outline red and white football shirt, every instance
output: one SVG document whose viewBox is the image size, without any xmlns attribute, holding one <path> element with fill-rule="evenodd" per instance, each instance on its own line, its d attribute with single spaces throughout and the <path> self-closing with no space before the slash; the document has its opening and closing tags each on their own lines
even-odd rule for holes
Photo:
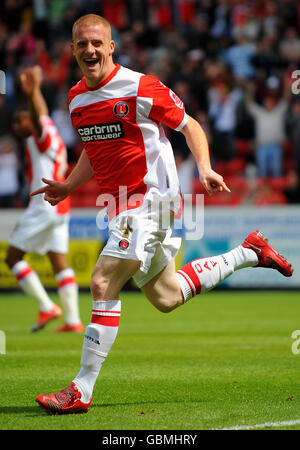
<svg viewBox="0 0 300 450">
<path fill-rule="evenodd" d="M 26 141 L 26 155 L 27 159 L 28 175 L 30 186 L 30 191 L 33 191 L 45 185 L 41 180 L 42 177 L 57 181 L 64 181 L 67 168 L 67 154 L 66 147 L 58 131 L 50 117 L 41 115 L 40 119 L 43 129 L 40 139 L 35 135 L 31 135 Z M 41 207 L 50 209 L 59 214 L 67 214 L 70 209 L 70 201 L 69 197 L 64 200 L 54 207 L 44 200 L 42 195 L 35 196 L 30 199 L 29 207 Z"/>
<path fill-rule="evenodd" d="M 117 212 L 140 206 L 141 201 L 131 204 L 126 203 L 129 197 L 135 194 L 141 194 L 140 198 L 158 199 L 162 201 L 174 202 L 174 212 L 178 211 L 180 207 L 180 188 L 171 144 L 165 135 L 162 124 L 179 131 L 187 124 L 187 118 L 182 101 L 168 88 L 159 81 L 156 77 L 139 73 L 123 67 L 117 64 L 111 74 L 97 86 L 93 88 L 87 87 L 84 76 L 69 92 L 69 107 L 73 126 L 81 138 L 95 175 L 99 185 L 99 194 L 108 194 L 113 196 L 117 203 Z M 127 193 L 127 199 L 120 198 L 120 186 L 126 187 Z"/>
</svg>

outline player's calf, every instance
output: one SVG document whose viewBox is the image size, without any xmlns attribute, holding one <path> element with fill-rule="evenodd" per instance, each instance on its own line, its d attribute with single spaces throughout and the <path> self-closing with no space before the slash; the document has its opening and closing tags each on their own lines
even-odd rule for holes
<svg viewBox="0 0 300 450">
<path fill-rule="evenodd" d="M 168 298 L 164 297 L 156 298 L 147 297 L 148 299 L 160 312 L 165 313 L 169 313 L 171 312 L 183 303 L 183 299 L 181 297 L 177 298 Z"/>
<path fill-rule="evenodd" d="M 183 296 L 178 282 L 176 278 L 175 271 L 175 263 L 173 259 L 162 271 L 144 285 L 141 289 L 143 293 L 156 309 L 163 313 L 168 313 L 174 310 L 179 306 L 183 304 Z"/>
</svg>

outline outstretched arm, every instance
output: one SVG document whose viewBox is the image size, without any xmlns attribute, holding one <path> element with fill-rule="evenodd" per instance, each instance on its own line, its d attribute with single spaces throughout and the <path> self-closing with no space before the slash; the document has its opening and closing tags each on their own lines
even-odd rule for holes
<svg viewBox="0 0 300 450">
<path fill-rule="evenodd" d="M 36 133 L 38 137 L 41 137 L 43 128 L 40 119 L 41 116 L 49 114 L 47 105 L 45 101 L 41 91 L 42 75 L 42 71 L 40 66 L 35 66 L 28 69 L 20 75 L 21 88 L 27 97 L 29 107 L 30 115 Z"/>
<path fill-rule="evenodd" d="M 208 144 L 205 133 L 200 125 L 196 120 L 189 116 L 188 117 L 188 121 L 181 131 L 185 136 L 187 144 L 195 159 L 198 168 L 200 180 L 207 192 L 211 195 L 217 192 L 224 191 L 231 192 L 225 183 L 222 176 L 213 171 L 211 167 Z"/>
<path fill-rule="evenodd" d="M 47 201 L 53 206 L 57 204 L 71 194 L 75 190 L 80 186 L 89 180 L 93 175 L 93 170 L 91 166 L 87 154 L 84 148 L 76 165 L 70 174 L 65 182 L 60 182 L 46 179 L 42 177 L 42 181 L 47 185 L 29 194 L 32 196 L 40 194 L 45 194 L 43 199 Z"/>
</svg>

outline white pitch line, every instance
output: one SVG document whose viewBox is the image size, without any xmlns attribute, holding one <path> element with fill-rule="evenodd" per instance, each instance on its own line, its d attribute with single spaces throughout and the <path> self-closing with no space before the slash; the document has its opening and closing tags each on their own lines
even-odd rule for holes
<svg viewBox="0 0 300 450">
<path fill-rule="evenodd" d="M 262 424 L 248 425 L 250 426 L 245 425 L 235 426 L 232 427 L 219 429 L 220 430 L 247 430 L 264 428 L 268 427 L 272 427 L 289 426 L 300 424 L 300 419 L 295 419 L 297 420 L 285 421 L 271 422 L 267 422 Z"/>
</svg>

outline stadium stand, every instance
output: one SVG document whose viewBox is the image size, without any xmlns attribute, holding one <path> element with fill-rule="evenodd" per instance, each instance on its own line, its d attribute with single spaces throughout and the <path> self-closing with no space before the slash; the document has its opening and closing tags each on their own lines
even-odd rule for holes
<svg viewBox="0 0 300 450">
<path fill-rule="evenodd" d="M 0 5 L 0 53 L 1 67 L 6 77 L 6 94 L 0 96 L 0 154 L 4 151 L 2 143 L 11 134 L 10 119 L 14 110 L 22 106 L 24 101 L 17 84 L 18 74 L 23 67 L 37 63 L 42 66 L 44 73 L 43 92 L 52 114 L 58 109 L 69 90 L 81 77 L 72 56 L 69 46 L 72 23 L 81 15 L 93 12 L 107 17 L 114 27 L 113 36 L 117 44 L 116 61 L 138 71 L 154 74 L 177 93 L 185 103 L 187 112 L 197 118 L 207 132 L 214 168 L 224 176 L 232 190 L 232 194 L 221 193 L 205 200 L 208 205 L 232 205 L 253 204 L 258 205 L 300 203 L 299 131 L 300 111 L 299 93 L 292 92 L 293 74 L 300 65 L 300 4 L 295 0 L 205 0 L 145 0 L 91 0 L 42 0 L 37 2 L 26 0 L 4 0 Z M 246 106 L 247 93 L 250 87 L 255 103 L 262 105 L 267 96 L 279 102 L 289 90 L 288 109 L 283 119 L 284 131 L 280 176 L 260 178 L 258 171 L 255 120 Z M 19 174 L 18 192 L 7 207 L 24 206 L 28 200 L 22 143 L 17 141 L 14 145 L 16 169 Z M 92 180 L 72 195 L 72 205 L 78 207 L 95 207 L 97 187 Z M 167 131 L 174 148 L 182 161 L 187 159 L 188 150 L 179 133 Z M 81 144 L 76 139 L 69 144 L 69 163 L 72 168 L 81 150 Z M 194 193 L 204 193 L 194 170 L 192 186 Z"/>
</svg>

